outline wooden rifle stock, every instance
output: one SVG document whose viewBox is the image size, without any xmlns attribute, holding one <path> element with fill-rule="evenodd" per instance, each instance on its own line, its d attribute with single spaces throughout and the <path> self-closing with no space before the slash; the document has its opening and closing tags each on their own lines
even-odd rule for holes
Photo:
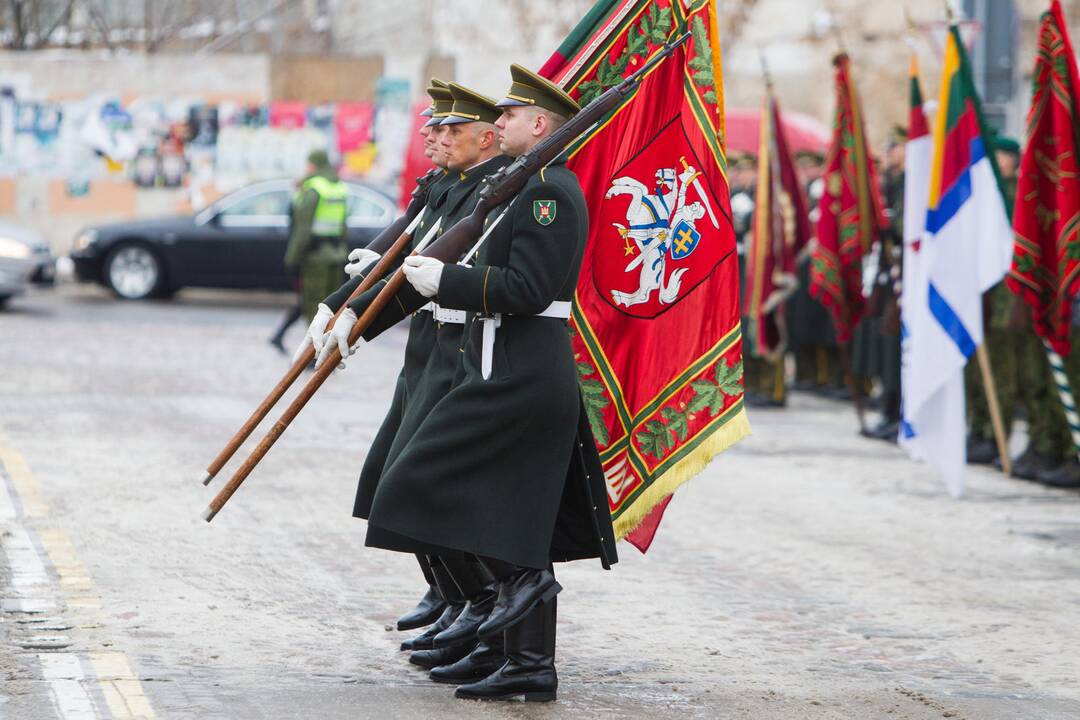
<svg viewBox="0 0 1080 720">
<path fill-rule="evenodd" d="M 382 256 L 369 273 L 334 315 L 327 327 L 331 327 L 347 305 L 369 289 L 384 276 L 396 257 L 406 249 L 411 239 L 411 233 L 407 232 L 411 223 L 422 210 L 425 204 L 424 190 L 431 179 L 442 174 L 442 170 L 433 170 L 418 180 L 418 187 L 405 214 L 396 220 L 367 246 Z M 314 348 L 310 346 L 292 366 L 209 465 L 202 480 L 202 485 L 208 485 L 313 360 L 315 356 Z"/>
</svg>

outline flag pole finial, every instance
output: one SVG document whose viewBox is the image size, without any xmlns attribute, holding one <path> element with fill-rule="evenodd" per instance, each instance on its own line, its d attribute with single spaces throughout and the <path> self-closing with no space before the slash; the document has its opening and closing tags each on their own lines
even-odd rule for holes
<svg viewBox="0 0 1080 720">
<path fill-rule="evenodd" d="M 947 20 L 951 24 L 956 24 L 959 18 L 958 11 L 954 0 L 944 0 Z"/>
</svg>

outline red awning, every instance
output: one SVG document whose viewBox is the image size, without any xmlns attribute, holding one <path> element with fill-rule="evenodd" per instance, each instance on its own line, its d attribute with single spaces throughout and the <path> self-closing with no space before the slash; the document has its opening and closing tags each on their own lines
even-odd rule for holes
<svg viewBox="0 0 1080 720">
<path fill-rule="evenodd" d="M 826 155 L 831 134 L 827 125 L 811 116 L 800 113 L 783 112 L 782 119 L 791 152 L 810 151 Z M 756 156 L 759 150 L 759 128 L 761 116 L 760 108 L 727 108 L 725 120 L 726 128 L 726 145 L 728 153 L 744 153 Z"/>
</svg>

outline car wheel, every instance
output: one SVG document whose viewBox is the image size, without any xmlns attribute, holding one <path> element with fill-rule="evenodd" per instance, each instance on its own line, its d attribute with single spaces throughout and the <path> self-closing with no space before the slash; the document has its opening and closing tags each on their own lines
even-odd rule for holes
<svg viewBox="0 0 1080 720">
<path fill-rule="evenodd" d="M 106 260 L 104 278 L 107 284 L 119 297 L 132 300 L 149 298 L 159 294 L 164 285 L 164 269 L 160 259 L 154 252 L 144 245 L 129 242 L 121 244 L 112 251 Z"/>
</svg>

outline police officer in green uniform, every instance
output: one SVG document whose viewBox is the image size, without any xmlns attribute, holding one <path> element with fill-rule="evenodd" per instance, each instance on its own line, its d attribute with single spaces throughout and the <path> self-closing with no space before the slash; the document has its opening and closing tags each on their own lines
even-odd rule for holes
<svg viewBox="0 0 1080 720">
<path fill-rule="evenodd" d="M 1009 435 L 1018 405 L 1025 407 L 1029 425 L 1029 444 L 1024 453 L 1013 462 L 1013 477 L 1034 480 L 1041 473 L 1057 467 L 1071 453 L 1071 443 L 1044 351 L 1031 326 L 1026 306 L 1001 282 L 984 295 L 985 341 L 1006 434 Z M 965 370 L 969 429 L 968 462 L 981 464 L 1000 463 L 981 374 L 973 357 Z M 1020 146 L 1015 139 L 998 136 L 994 141 L 997 159 L 1007 203 L 1012 207 L 1017 187 Z"/>
<path fill-rule="evenodd" d="M 490 213 L 486 242 L 457 265 L 415 255 L 404 262 L 408 284 L 390 305 L 403 315 L 431 300 L 444 309 L 467 313 L 453 387 L 429 412 L 401 450 L 387 464 L 373 496 L 369 518 L 367 544 L 402 551 L 456 551 L 478 556 L 498 581 L 498 598 L 488 618 L 479 626 L 476 637 L 486 641 L 504 632 L 505 662 L 488 677 L 459 687 L 455 695 L 463 698 L 549 700 L 555 698 L 555 596 L 559 591 L 550 562 L 599 557 L 606 566 L 617 560 L 602 471 L 582 403 L 567 322 L 587 235 L 587 208 L 577 179 L 560 160 L 533 176 L 515 199 Z M 579 110 L 575 102 L 553 84 L 515 64 L 511 70 L 513 82 L 498 123 L 501 151 L 514 157 L 529 150 Z"/>
<path fill-rule="evenodd" d="M 299 292 L 297 304 L 288 310 L 269 342 L 284 355 L 283 338 L 289 327 L 303 315 L 309 322 L 314 315 L 315 304 L 328 292 L 339 285 L 343 276 L 340 269 L 345 254 L 344 235 L 347 210 L 345 186 L 339 180 L 324 151 L 319 150 L 309 154 L 307 171 L 293 199 L 290 209 L 290 235 L 284 263 Z"/>
<path fill-rule="evenodd" d="M 338 287 L 344 277 L 342 268 L 347 256 L 345 236 L 347 213 L 347 189 L 330 163 L 325 151 L 317 150 L 310 154 L 308 160 L 308 174 L 293 199 L 291 232 L 284 260 L 286 268 L 298 276 L 302 313 L 309 322 L 315 316 L 318 305 L 326 295 Z"/>
</svg>

